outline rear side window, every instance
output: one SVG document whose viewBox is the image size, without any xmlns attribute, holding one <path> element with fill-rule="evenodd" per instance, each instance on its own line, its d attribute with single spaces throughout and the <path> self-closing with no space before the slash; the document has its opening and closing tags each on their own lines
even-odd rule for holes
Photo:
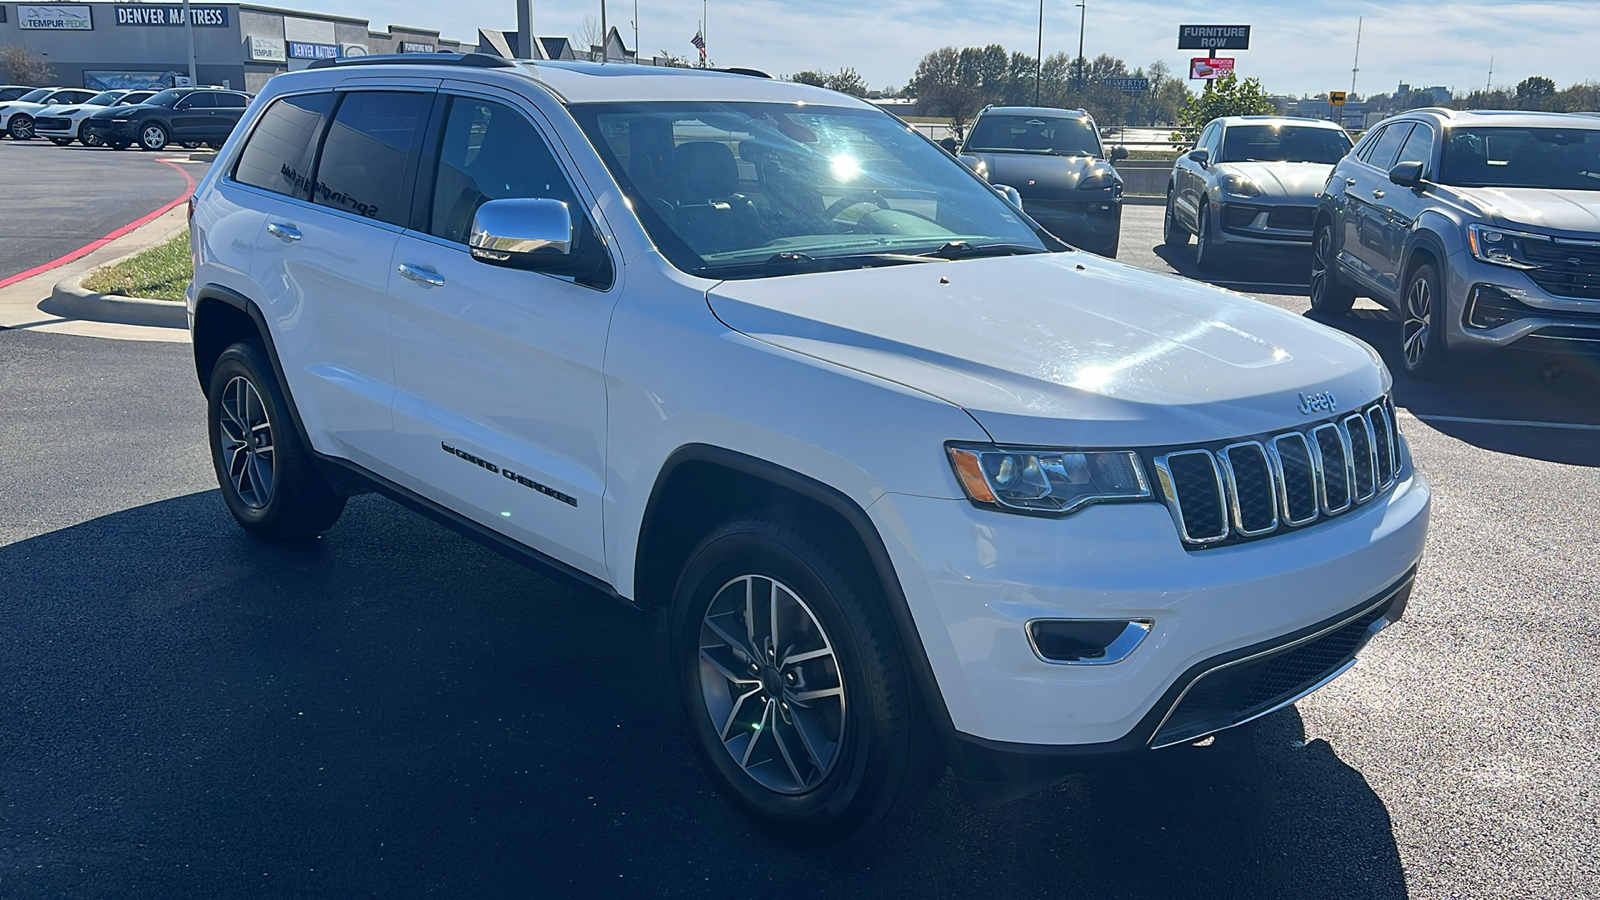
<svg viewBox="0 0 1600 900">
<path fill-rule="evenodd" d="M 324 121 L 331 111 L 335 97 L 332 92 L 286 97 L 273 102 L 262 115 L 246 143 L 233 176 L 237 182 L 299 199 L 309 199 L 311 158 Z"/>
<path fill-rule="evenodd" d="M 1387 127 L 1374 144 L 1365 161 L 1382 170 L 1387 171 L 1393 167 L 1401 146 L 1411 131 L 1410 124 L 1395 124 Z"/>
<path fill-rule="evenodd" d="M 230 94 L 215 94 L 216 106 L 220 108 L 245 108 L 248 104 L 248 99 L 242 95 Z"/>
<path fill-rule="evenodd" d="M 410 163 L 415 159 L 422 129 L 432 105 L 433 95 L 415 92 L 361 91 L 346 94 L 326 135 L 318 164 L 312 200 L 317 204 L 396 225 L 406 225 L 410 213 L 404 202 L 409 186 Z"/>
</svg>

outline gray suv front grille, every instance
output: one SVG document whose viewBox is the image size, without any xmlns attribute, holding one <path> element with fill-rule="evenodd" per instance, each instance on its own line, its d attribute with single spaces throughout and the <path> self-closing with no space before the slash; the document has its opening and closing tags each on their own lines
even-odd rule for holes
<svg viewBox="0 0 1600 900">
<path fill-rule="evenodd" d="M 1159 453 L 1152 459 L 1162 494 L 1187 549 L 1196 549 L 1262 538 L 1336 516 L 1374 499 L 1393 485 L 1401 469 L 1392 402 L 1386 397 L 1356 412 L 1294 430 L 1212 446 L 1181 448 Z"/>
</svg>

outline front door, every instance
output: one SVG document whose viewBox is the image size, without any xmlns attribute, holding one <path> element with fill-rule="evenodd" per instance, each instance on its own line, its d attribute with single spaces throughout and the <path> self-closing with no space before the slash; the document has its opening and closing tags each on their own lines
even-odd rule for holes
<svg viewBox="0 0 1600 900">
<path fill-rule="evenodd" d="M 1398 293 L 1402 289 L 1400 283 L 1403 276 L 1404 256 L 1406 241 L 1417 218 L 1429 202 L 1423 189 L 1408 188 L 1389 183 L 1382 199 L 1377 205 L 1384 234 L 1381 244 L 1381 252 L 1376 255 L 1379 281 Z M 1421 162 L 1426 168 L 1430 161 L 1432 146 L 1432 128 L 1425 123 L 1417 123 L 1396 156 L 1394 165 L 1406 162 Z"/>
<path fill-rule="evenodd" d="M 170 120 L 173 127 L 170 139 L 175 142 L 193 140 L 207 132 L 216 109 L 214 93 L 209 91 L 196 91 L 186 95 L 178 100 L 171 113 Z"/>
<path fill-rule="evenodd" d="M 592 229 L 592 219 L 526 107 L 515 96 L 473 92 L 447 95 L 431 165 L 418 183 L 432 192 L 414 227 L 400 237 L 390 270 L 395 375 L 394 438 L 387 463 L 397 481 L 533 548 L 597 577 L 605 577 L 601 503 L 604 488 L 606 396 L 602 369 L 615 286 L 584 286 L 568 278 L 490 265 L 472 258 L 466 246 L 476 208 L 487 200 L 540 197 L 564 200 L 580 228 Z"/>
</svg>

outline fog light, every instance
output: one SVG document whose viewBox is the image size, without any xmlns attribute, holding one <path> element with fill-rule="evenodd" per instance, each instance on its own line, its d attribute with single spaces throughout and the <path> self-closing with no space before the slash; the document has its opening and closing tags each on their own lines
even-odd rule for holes
<svg viewBox="0 0 1600 900">
<path fill-rule="evenodd" d="M 1490 285 L 1478 284 L 1473 287 L 1469 297 L 1464 319 L 1467 328 L 1483 330 L 1495 328 L 1536 313 L 1499 288 Z"/>
<path fill-rule="evenodd" d="M 1026 628 L 1031 645 L 1038 656 L 1048 662 L 1072 665 L 1107 665 L 1117 663 L 1128 657 L 1149 633 L 1153 623 L 1149 620 L 1063 620 L 1041 619 L 1028 622 Z"/>
</svg>

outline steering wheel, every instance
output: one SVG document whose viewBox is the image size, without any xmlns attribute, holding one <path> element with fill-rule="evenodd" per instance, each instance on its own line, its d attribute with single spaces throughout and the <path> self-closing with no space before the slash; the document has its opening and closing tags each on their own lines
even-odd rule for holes
<svg viewBox="0 0 1600 900">
<path fill-rule="evenodd" d="M 872 191 L 860 190 L 843 197 L 833 203 L 825 210 L 824 218 L 829 221 L 837 220 L 842 212 L 857 205 L 868 203 L 875 204 L 879 209 L 886 210 L 891 209 L 890 204 L 880 195 Z"/>
</svg>

